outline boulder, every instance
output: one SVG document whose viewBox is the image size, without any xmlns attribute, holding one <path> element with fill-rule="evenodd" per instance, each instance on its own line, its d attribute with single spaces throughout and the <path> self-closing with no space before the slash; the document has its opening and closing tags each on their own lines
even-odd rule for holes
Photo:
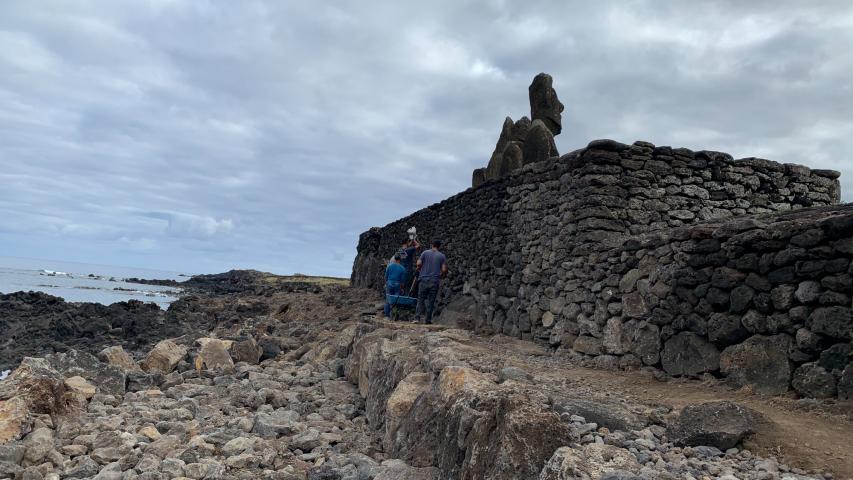
<svg viewBox="0 0 853 480">
<path fill-rule="evenodd" d="M 815 309 L 809 317 L 806 325 L 811 331 L 833 337 L 838 338 L 849 339 L 853 338 L 853 311 L 851 308 L 842 306 L 832 306 Z"/>
<path fill-rule="evenodd" d="M 556 92 L 553 87 L 553 79 L 549 74 L 543 73 L 539 73 L 533 80 L 529 88 L 529 98 L 531 110 L 531 117 L 533 121 L 539 120 L 547 127 L 553 136 L 560 135 L 562 127 L 561 116 L 564 109 L 564 105 L 559 100 Z"/>
<path fill-rule="evenodd" d="M 603 347 L 602 342 L 600 339 L 590 336 L 580 336 L 575 339 L 572 347 L 574 351 L 590 355 L 599 355 L 603 353 Z"/>
<path fill-rule="evenodd" d="M 68 402 L 71 398 L 60 374 L 45 359 L 25 357 L 19 366 L 4 381 L 0 382 L 0 444 L 20 438 L 31 430 L 32 422 L 31 414 L 47 414 L 51 415 L 64 413 L 68 408 Z"/>
<path fill-rule="evenodd" d="M 275 438 L 281 435 L 292 435 L 303 429 L 304 425 L 298 422 L 299 416 L 297 412 L 281 408 L 269 413 L 260 413 L 256 415 L 253 427 L 252 432 L 264 438 Z"/>
<path fill-rule="evenodd" d="M 469 330 L 473 330 L 476 322 L 480 314 L 476 302 L 473 297 L 466 295 L 459 295 L 443 308 L 440 314 L 435 320 L 436 324 L 444 325 L 456 328 L 461 328 Z"/>
<path fill-rule="evenodd" d="M 0 445 L 0 462 L 5 462 L 17 465 L 23 461 L 26 446 L 19 444 L 14 445 Z"/>
<path fill-rule="evenodd" d="M 321 445 L 322 441 L 320 434 L 315 428 L 310 428 L 295 435 L 290 439 L 289 443 L 291 447 L 298 448 L 304 452 L 308 452 Z"/>
<path fill-rule="evenodd" d="M 820 351 L 824 348 L 826 341 L 824 337 L 805 328 L 801 328 L 796 331 L 795 338 L 797 348 L 808 353 L 816 353 Z"/>
<path fill-rule="evenodd" d="M 668 340 L 664 345 L 661 355 L 661 363 L 664 370 L 671 375 L 697 375 L 702 373 L 715 371 L 720 368 L 720 354 L 716 347 L 700 336 L 691 332 L 681 332 Z"/>
<path fill-rule="evenodd" d="M 605 444 L 592 443 L 579 448 L 563 447 L 557 449 L 545 465 L 540 473 L 539 480 L 601 480 L 605 474 L 618 470 L 636 473 L 642 468 L 632 453 L 625 449 Z"/>
<path fill-rule="evenodd" d="M 592 422 L 612 430 L 639 430 L 647 427 L 647 421 L 629 410 L 617 400 L 603 397 L 589 399 L 581 398 L 551 397 L 551 403 L 554 411 L 561 414 L 576 415 L 582 417 L 588 422 Z"/>
<path fill-rule="evenodd" d="M 833 345 L 821 352 L 819 362 L 821 366 L 830 372 L 837 371 L 842 371 L 853 359 L 853 344 L 847 343 Z"/>
<path fill-rule="evenodd" d="M 100 361 L 93 355 L 82 351 L 70 350 L 63 353 L 56 353 L 45 357 L 56 370 L 64 377 L 80 376 L 92 383 L 100 393 L 112 395 L 125 395 L 126 375 L 124 369 Z"/>
<path fill-rule="evenodd" d="M 29 414 L 28 404 L 24 398 L 20 397 L 15 397 L 4 400 L 0 400 L 0 445 L 13 440 L 18 439 L 31 430 L 32 420 Z"/>
<path fill-rule="evenodd" d="M 745 407 L 735 403 L 726 401 L 687 405 L 683 408 L 675 420 L 667 429 L 667 434 L 671 440 L 678 445 L 687 446 L 711 446 L 724 450 L 735 447 L 748 435 L 754 432 L 760 415 Z"/>
<path fill-rule="evenodd" d="M 97 462 L 87 455 L 83 455 L 75 458 L 65 465 L 65 473 L 63 478 L 82 479 L 86 479 L 94 477 L 99 471 L 101 467 Z"/>
<path fill-rule="evenodd" d="M 185 346 L 179 345 L 170 339 L 159 341 L 141 363 L 142 369 L 148 372 L 158 372 L 164 374 L 169 374 L 186 355 L 188 350 Z"/>
<path fill-rule="evenodd" d="M 48 454 L 54 447 L 54 435 L 51 429 L 42 427 L 36 429 L 30 433 L 23 439 L 23 443 L 26 449 L 23 459 L 31 465 L 39 464 Z"/>
<path fill-rule="evenodd" d="M 201 371 L 205 370 L 222 373 L 230 373 L 234 371 L 234 364 L 226 346 L 226 343 L 220 340 L 211 338 L 201 338 L 197 340 L 201 347 L 195 359 L 194 363 L 196 370 Z"/>
<path fill-rule="evenodd" d="M 828 398 L 835 397 L 837 390 L 835 377 L 819 364 L 815 363 L 805 363 L 795 370 L 793 374 L 792 385 L 795 390 L 801 395 L 805 397 L 822 398 Z"/>
<path fill-rule="evenodd" d="M 98 353 L 98 356 L 101 361 L 119 368 L 126 372 L 131 371 L 139 371 L 140 368 L 130 355 L 120 346 L 116 345 L 105 348 Z"/>
<path fill-rule="evenodd" d="M 709 340 L 714 343 L 721 346 L 727 346 L 742 341 L 751 334 L 742 326 L 740 315 L 725 313 L 713 313 L 710 318 L 707 325 Z"/>
<path fill-rule="evenodd" d="M 659 362 L 661 346 L 660 330 L 658 326 L 647 322 L 637 322 L 636 321 L 626 323 L 625 328 L 628 338 L 629 345 L 628 350 L 638 356 L 644 365 L 655 365 Z"/>
<path fill-rule="evenodd" d="M 737 386 L 750 386 L 754 392 L 769 395 L 776 395 L 788 391 L 791 375 L 791 367 L 787 355 L 791 345 L 791 337 L 784 334 L 779 334 L 774 336 L 754 335 L 742 343 L 726 348 L 720 356 L 720 365 L 722 373 Z"/>
<path fill-rule="evenodd" d="M 229 351 L 230 355 L 234 362 L 244 362 L 250 364 L 258 364 L 263 353 L 263 349 L 255 340 L 253 336 L 248 336 L 237 340 L 232 343 Z"/>
<path fill-rule="evenodd" d="M 65 379 L 64 381 L 65 385 L 70 392 L 86 400 L 90 400 L 96 393 L 96 387 L 81 376 L 74 376 Z"/>
</svg>

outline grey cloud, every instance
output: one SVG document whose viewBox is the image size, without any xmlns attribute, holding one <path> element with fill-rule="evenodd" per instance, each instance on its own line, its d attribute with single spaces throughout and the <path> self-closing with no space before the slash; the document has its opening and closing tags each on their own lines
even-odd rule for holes
<svg viewBox="0 0 853 480">
<path fill-rule="evenodd" d="M 728 151 L 737 157 L 754 156 L 841 170 L 846 199 L 853 198 L 853 52 L 853 7 L 847 2 L 776 1 L 692 3 L 637 2 L 603 5 L 581 2 L 440 1 L 414 5 L 382 0 L 344 4 L 263 1 L 227 2 L 4 2 L 0 7 L 0 93 L 0 244 L 7 254 L 145 266 L 201 272 L 243 267 L 348 275 L 358 233 L 373 225 L 383 224 L 468 187 L 471 169 L 486 164 L 504 117 L 528 115 L 527 86 L 535 73 L 549 71 L 566 109 L 559 149 L 567 152 L 600 137 Z"/>
</svg>

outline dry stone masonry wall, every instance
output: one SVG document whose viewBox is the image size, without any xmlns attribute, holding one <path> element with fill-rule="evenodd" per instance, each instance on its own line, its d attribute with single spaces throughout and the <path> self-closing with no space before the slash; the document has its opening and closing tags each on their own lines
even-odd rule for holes
<svg viewBox="0 0 853 480">
<path fill-rule="evenodd" d="M 585 148 L 548 160 L 533 162 L 361 236 L 352 276 L 354 285 L 382 289 L 384 265 L 412 225 L 427 239 L 442 238 L 452 274 L 442 285 L 439 303 L 447 312 L 468 305 L 476 320 L 468 327 L 543 342 L 604 367 L 654 366 L 674 375 L 716 374 L 766 393 L 780 393 L 792 387 L 806 396 L 827 397 L 849 395 L 853 378 L 851 363 L 853 223 L 853 206 L 839 206 L 839 173 L 754 158 L 735 160 L 726 153 L 656 146 L 645 141 L 628 145 L 610 140 L 595 140 Z"/>
</svg>

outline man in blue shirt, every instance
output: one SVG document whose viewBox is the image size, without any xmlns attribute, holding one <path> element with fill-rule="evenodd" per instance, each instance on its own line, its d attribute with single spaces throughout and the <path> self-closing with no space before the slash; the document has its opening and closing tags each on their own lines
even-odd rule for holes
<svg viewBox="0 0 853 480">
<path fill-rule="evenodd" d="M 439 251 L 442 242 L 438 240 L 434 240 L 431 245 L 432 249 L 423 252 L 417 262 L 417 266 L 419 273 L 416 315 L 416 322 L 420 323 L 424 310 L 426 315 L 425 323 L 431 325 L 435 302 L 437 297 L 441 277 L 447 274 L 448 270 L 445 255 Z"/>
<path fill-rule="evenodd" d="M 386 300 L 384 308 L 384 313 L 386 317 L 390 317 L 391 304 L 388 301 L 388 295 L 401 295 L 401 284 L 405 276 L 405 268 L 400 264 L 401 258 L 399 254 L 395 254 L 392 261 L 388 266 L 385 273 L 386 287 Z"/>
</svg>

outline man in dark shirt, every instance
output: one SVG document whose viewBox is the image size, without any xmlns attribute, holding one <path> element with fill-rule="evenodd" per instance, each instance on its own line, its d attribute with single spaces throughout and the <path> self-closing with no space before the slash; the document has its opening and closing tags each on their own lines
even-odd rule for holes
<svg viewBox="0 0 853 480">
<path fill-rule="evenodd" d="M 404 295 L 412 285 L 412 280 L 414 277 L 414 267 L 417 254 L 417 249 L 420 248 L 420 244 L 414 239 L 407 238 L 403 242 L 398 253 L 401 257 L 401 263 L 405 270 L 405 275 L 402 288 Z"/>
<path fill-rule="evenodd" d="M 422 253 L 417 262 L 417 266 L 419 273 L 416 313 L 415 321 L 420 323 L 422 315 L 426 315 L 425 324 L 431 324 L 435 302 L 437 297 L 441 277 L 447 274 L 448 270 L 445 255 L 439 251 L 441 244 L 440 240 L 435 240 L 431 243 L 432 248 Z"/>
</svg>

